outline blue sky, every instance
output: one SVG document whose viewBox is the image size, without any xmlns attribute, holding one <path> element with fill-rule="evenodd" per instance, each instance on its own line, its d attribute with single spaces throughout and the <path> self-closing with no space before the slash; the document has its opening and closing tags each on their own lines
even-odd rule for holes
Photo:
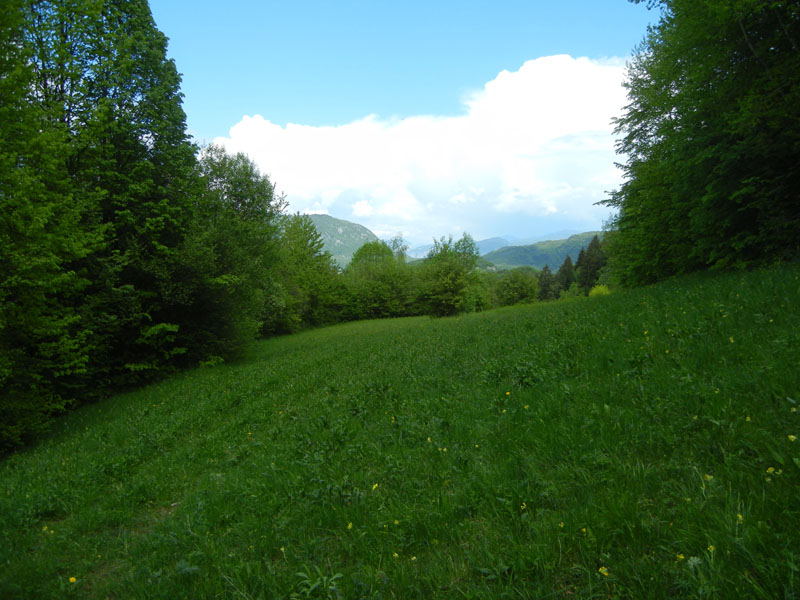
<svg viewBox="0 0 800 600">
<path fill-rule="evenodd" d="M 401 232 L 411 244 L 430 242 L 431 238 L 468 231 L 477 239 L 501 235 L 532 237 L 558 231 L 598 229 L 609 212 L 592 204 L 618 184 L 610 122 L 625 102 L 620 87 L 625 61 L 658 14 L 622 0 L 575 0 L 511 2 L 303 2 L 150 0 L 155 23 L 170 39 L 169 52 L 183 76 L 184 106 L 190 133 L 199 141 L 222 143 L 230 151 L 246 152 L 287 196 L 292 212 L 322 212 L 364 224 L 384 238 Z"/>
</svg>

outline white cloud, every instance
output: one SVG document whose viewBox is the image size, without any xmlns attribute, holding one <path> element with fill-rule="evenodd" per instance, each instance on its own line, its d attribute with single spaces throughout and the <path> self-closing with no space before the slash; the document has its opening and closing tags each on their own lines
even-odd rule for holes
<svg viewBox="0 0 800 600">
<path fill-rule="evenodd" d="M 283 128 L 258 115 L 245 117 L 230 130 L 229 137 L 214 140 L 233 152 L 245 152 L 288 196 L 290 211 L 324 212 L 340 218 L 356 220 L 383 236 L 401 232 L 413 243 L 430 241 L 431 237 L 467 231 L 479 238 L 505 234 L 530 235 L 562 229 L 597 229 L 609 211 L 592 205 L 618 184 L 620 175 L 613 166 L 615 158 L 611 119 L 619 115 L 626 99 L 623 87 L 624 61 L 616 59 L 599 61 L 562 55 L 529 60 L 516 72 L 505 71 L 463 100 L 464 114 L 456 117 L 416 116 L 405 119 L 383 119 L 373 115 L 335 128 L 289 124 Z"/>
</svg>

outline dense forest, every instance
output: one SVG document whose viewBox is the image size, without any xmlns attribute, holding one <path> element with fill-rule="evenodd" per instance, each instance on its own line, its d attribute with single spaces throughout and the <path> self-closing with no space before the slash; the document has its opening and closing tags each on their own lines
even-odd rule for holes
<svg viewBox="0 0 800 600">
<path fill-rule="evenodd" d="M 662 19 L 649 30 L 629 66 L 626 84 L 629 103 L 617 124 L 618 151 L 624 158 L 625 182 L 606 203 L 618 210 L 608 239 L 611 265 L 618 280 L 625 285 L 641 285 L 677 274 L 709 268 L 740 267 L 797 257 L 800 240 L 800 3 L 790 0 L 649 0 L 649 5 L 662 9 Z"/>
<path fill-rule="evenodd" d="M 630 103 L 617 123 L 626 181 L 606 202 L 619 211 L 602 242 L 595 236 L 574 263 L 489 273 L 477 270 L 478 249 L 470 236 L 437 240 L 424 262 L 409 264 L 402 239 L 365 243 L 344 271 L 337 268 L 308 216 L 288 214 L 285 198 L 247 156 L 195 145 L 186 131 L 179 74 L 166 53 L 167 39 L 155 26 L 146 0 L 6 0 L 0 15 L 0 311 L 0 449 L 17 445 L 45 426 L 53 414 L 185 367 L 214 364 L 241 356 L 254 339 L 341 321 L 425 314 L 443 316 L 525 302 L 603 292 L 616 285 L 640 285 L 692 270 L 757 264 L 797 256 L 800 212 L 798 172 L 800 85 L 800 8 L 796 2 L 666 0 L 650 3 L 662 10 L 661 22 L 650 30 L 630 65 L 627 83 Z"/>
</svg>

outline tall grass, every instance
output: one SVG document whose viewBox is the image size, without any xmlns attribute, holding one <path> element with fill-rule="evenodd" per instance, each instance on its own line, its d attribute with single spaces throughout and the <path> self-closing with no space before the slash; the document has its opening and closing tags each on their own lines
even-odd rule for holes
<svg viewBox="0 0 800 600">
<path fill-rule="evenodd" d="M 246 362 L 195 371 L 78 411 L 61 420 L 48 440 L 0 462 L 0 597 L 7 598 L 700 598 L 790 598 L 800 596 L 797 574 L 800 549 L 800 381 L 800 265 L 790 265 L 753 273 L 696 276 L 612 295 L 505 309 L 450 319 L 417 318 L 354 323 L 263 342 Z"/>
</svg>

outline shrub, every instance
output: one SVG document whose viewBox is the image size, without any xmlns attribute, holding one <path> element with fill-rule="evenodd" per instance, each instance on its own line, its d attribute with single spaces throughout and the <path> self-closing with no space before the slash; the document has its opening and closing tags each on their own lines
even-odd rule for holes
<svg viewBox="0 0 800 600">
<path fill-rule="evenodd" d="M 601 296 L 610 295 L 610 291 L 607 285 L 597 285 L 592 288 L 589 292 L 589 297 L 596 296 Z"/>
</svg>

